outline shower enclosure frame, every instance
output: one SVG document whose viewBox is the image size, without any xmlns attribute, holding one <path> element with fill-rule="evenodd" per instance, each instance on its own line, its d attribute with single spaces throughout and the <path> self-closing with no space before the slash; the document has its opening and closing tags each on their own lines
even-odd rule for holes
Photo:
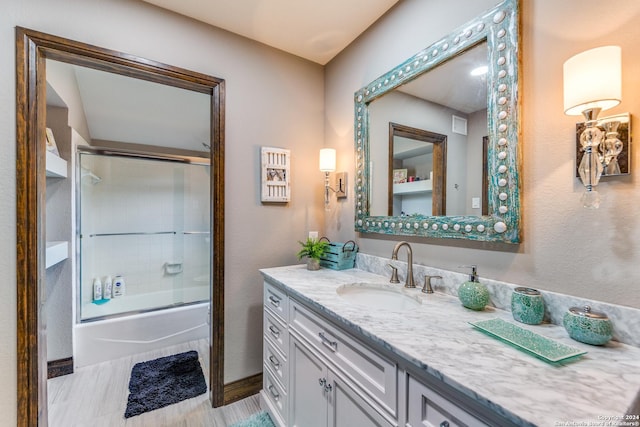
<svg viewBox="0 0 640 427">
<path fill-rule="evenodd" d="M 16 258 L 17 340 L 16 344 L 17 426 L 47 426 L 47 383 L 46 334 L 42 305 L 45 265 L 45 149 L 43 142 L 45 137 L 46 97 L 46 58 L 80 65 L 208 94 L 211 98 L 211 177 L 210 196 L 212 220 L 211 255 L 212 277 L 210 356 L 210 399 L 214 408 L 225 404 L 224 369 L 224 181 L 225 81 L 219 78 L 137 56 L 100 47 L 16 26 Z"/>
<path fill-rule="evenodd" d="M 195 165 L 207 166 L 211 167 L 210 159 L 191 155 L 171 154 L 158 152 L 144 151 L 122 148 L 114 148 L 94 146 L 77 146 L 75 155 L 77 156 L 75 176 L 77 184 L 75 196 L 76 200 L 75 209 L 76 225 L 75 234 L 77 253 L 73 255 L 77 257 L 76 270 L 77 282 L 74 286 L 74 300 L 75 308 L 74 323 L 77 324 L 133 315 L 170 308 L 176 308 L 176 304 L 145 309 L 137 309 L 120 313 L 94 317 L 87 319 L 82 318 L 80 291 L 82 276 L 82 213 L 81 193 L 82 165 L 80 158 L 81 154 L 117 157 L 131 159 L 158 161 Z M 176 232 L 161 231 L 163 232 L 125 233 L 109 233 L 109 235 L 143 235 L 176 233 Z M 209 261 L 209 284 L 211 284 L 213 267 Z M 202 234 L 202 231 L 184 231 L 183 234 Z M 182 305 L 198 304 L 203 301 L 188 303 Z M 212 224 L 210 222 L 208 232 L 211 232 Z M 209 302 L 211 302 L 211 290 L 210 288 Z M 211 222 L 211 211 L 209 217 Z M 97 237 L 103 234 L 96 234 Z"/>
</svg>

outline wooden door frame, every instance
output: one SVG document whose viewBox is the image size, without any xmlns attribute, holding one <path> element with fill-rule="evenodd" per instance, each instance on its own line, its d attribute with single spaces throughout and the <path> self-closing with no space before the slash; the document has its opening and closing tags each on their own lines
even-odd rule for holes
<svg viewBox="0 0 640 427">
<path fill-rule="evenodd" d="M 434 144 L 433 148 L 432 167 L 433 171 L 432 194 L 432 216 L 442 216 L 446 215 L 446 183 L 447 161 L 447 135 L 437 133 L 392 122 L 389 122 L 388 138 L 389 142 L 388 179 L 388 215 L 393 216 L 393 169 L 394 156 L 393 152 L 394 140 L 395 136 L 418 140 Z"/>
<path fill-rule="evenodd" d="M 210 380 L 210 399 L 214 407 L 223 406 L 224 400 L 224 163 L 225 81 L 221 79 L 124 53 L 101 48 L 16 26 L 16 228 L 17 246 L 16 250 L 17 316 L 17 426 L 47 426 L 46 365 L 46 333 L 43 327 L 41 293 L 45 272 L 45 252 L 44 223 L 46 178 L 45 173 L 45 140 L 46 92 L 46 59 L 51 59 L 204 93 L 211 96 L 211 183 L 210 187 L 212 232 L 211 247 L 211 272 L 213 285 L 211 293 Z"/>
</svg>

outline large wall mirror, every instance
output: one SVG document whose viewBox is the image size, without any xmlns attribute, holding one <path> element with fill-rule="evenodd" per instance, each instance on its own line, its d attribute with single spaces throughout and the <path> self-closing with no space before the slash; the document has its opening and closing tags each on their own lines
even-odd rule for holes
<svg viewBox="0 0 640 427">
<path fill-rule="evenodd" d="M 355 93 L 356 216 L 355 229 L 359 232 L 513 243 L 520 243 L 519 112 L 518 96 L 520 19 L 518 0 L 505 0 L 413 56 Z"/>
</svg>

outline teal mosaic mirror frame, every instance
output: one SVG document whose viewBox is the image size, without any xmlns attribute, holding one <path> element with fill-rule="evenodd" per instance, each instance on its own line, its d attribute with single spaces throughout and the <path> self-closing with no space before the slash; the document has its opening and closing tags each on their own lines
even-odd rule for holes
<svg viewBox="0 0 640 427">
<path fill-rule="evenodd" d="M 355 152 L 356 168 L 355 191 L 355 231 L 362 233 L 377 233 L 389 235 L 460 239 L 489 242 L 517 243 L 521 241 L 520 219 L 521 215 L 520 190 L 519 126 L 520 106 L 518 92 L 520 61 L 520 16 L 518 0 L 506 0 L 462 26 L 356 92 L 355 97 Z M 488 44 L 489 70 L 487 76 L 488 91 L 487 108 L 487 120 L 489 141 L 486 160 L 488 172 L 488 216 L 435 216 L 417 215 L 404 217 L 394 216 L 370 216 L 371 183 L 370 178 L 369 105 L 372 101 L 484 41 Z"/>
</svg>

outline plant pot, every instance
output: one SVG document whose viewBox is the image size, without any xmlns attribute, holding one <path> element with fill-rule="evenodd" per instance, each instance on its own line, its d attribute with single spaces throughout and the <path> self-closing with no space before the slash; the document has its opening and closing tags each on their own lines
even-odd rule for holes
<svg viewBox="0 0 640 427">
<path fill-rule="evenodd" d="M 320 262 L 318 259 L 308 258 L 307 259 L 307 269 L 312 271 L 319 270 L 320 268 Z"/>
</svg>

